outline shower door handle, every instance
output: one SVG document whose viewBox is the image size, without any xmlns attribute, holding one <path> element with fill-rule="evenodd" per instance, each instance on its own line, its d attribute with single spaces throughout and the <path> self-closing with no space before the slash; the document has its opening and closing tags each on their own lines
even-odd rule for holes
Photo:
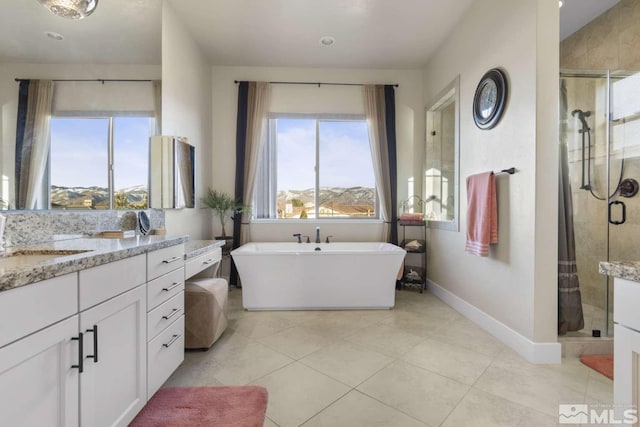
<svg viewBox="0 0 640 427">
<path fill-rule="evenodd" d="M 626 206 L 624 202 L 620 201 L 613 201 L 609 203 L 608 208 L 608 222 L 614 225 L 620 225 L 626 222 Z M 613 205 L 621 205 L 622 209 L 622 216 L 621 220 L 614 220 L 612 217 L 612 211 Z"/>
</svg>

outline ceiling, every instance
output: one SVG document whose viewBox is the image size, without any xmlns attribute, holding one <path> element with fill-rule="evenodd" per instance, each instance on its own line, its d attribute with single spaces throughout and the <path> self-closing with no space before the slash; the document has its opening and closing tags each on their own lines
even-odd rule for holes
<svg viewBox="0 0 640 427">
<path fill-rule="evenodd" d="M 621 0 L 563 0 L 564 4 L 560 9 L 560 40 L 563 40 L 578 30 L 598 16 L 619 2 Z"/>
<path fill-rule="evenodd" d="M 161 24 L 162 0 L 102 0 L 92 15 L 80 21 L 70 20 L 53 15 L 35 0 L 0 0 L 0 62 L 73 63 L 154 64 L 161 64 Z M 56 32 L 64 36 L 64 40 L 57 41 L 45 36 L 48 31 Z"/>
<path fill-rule="evenodd" d="M 417 68 L 423 66 L 430 56 L 451 32 L 473 0 L 444 1 L 440 0 L 283 0 L 260 1 L 250 0 L 171 0 L 175 11 L 189 27 L 211 63 L 219 65 L 373 68 Z M 336 42 L 333 46 L 322 46 L 318 40 L 325 35 L 335 36 Z"/>
<path fill-rule="evenodd" d="M 190 31 L 210 63 L 215 65 L 364 68 L 421 68 L 455 27 L 474 0 L 269 0 L 167 0 Z M 161 64 L 161 28 L 162 0 L 102 0 L 93 15 L 81 21 L 68 20 L 52 15 L 35 0 L 0 0 L 0 62 L 152 64 Z M 561 40 L 566 37 L 615 4 L 618 0 L 566 0 L 561 10 Z M 322 47 L 318 39 L 327 35 L 335 37 L 336 44 Z M 61 41 L 55 41 L 44 35 L 48 31 L 59 33 L 66 37 Z"/>
</svg>

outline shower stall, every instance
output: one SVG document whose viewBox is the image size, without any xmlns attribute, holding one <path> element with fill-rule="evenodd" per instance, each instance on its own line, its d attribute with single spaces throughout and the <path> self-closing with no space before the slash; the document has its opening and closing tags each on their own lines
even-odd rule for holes
<svg viewBox="0 0 640 427">
<path fill-rule="evenodd" d="M 611 337 L 613 333 L 613 281 L 598 272 L 599 261 L 639 260 L 640 256 L 640 198 L 637 194 L 640 177 L 640 75 L 634 72 L 567 70 L 560 73 L 560 142 L 562 151 L 560 169 L 568 179 L 564 200 L 561 193 L 560 210 L 567 213 L 568 246 L 574 248 L 569 260 L 559 259 L 560 278 L 559 320 L 563 320 L 563 309 L 572 317 L 563 328 L 559 323 L 559 334 L 568 336 Z M 563 289 L 563 275 L 571 275 L 574 282 Z M 563 273 L 563 264 L 575 265 L 572 273 Z M 563 300 L 563 292 L 571 294 L 573 298 Z M 577 304 L 581 311 L 570 306 Z M 576 317 L 583 315 L 583 323 Z"/>
</svg>

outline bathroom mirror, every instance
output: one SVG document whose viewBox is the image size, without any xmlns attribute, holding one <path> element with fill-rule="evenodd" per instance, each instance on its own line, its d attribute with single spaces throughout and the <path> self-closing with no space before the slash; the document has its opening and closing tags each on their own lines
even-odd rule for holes
<svg viewBox="0 0 640 427">
<path fill-rule="evenodd" d="M 150 170 L 149 195 L 150 207 L 159 209 L 174 208 L 193 208 L 195 204 L 195 148 L 187 142 L 186 138 L 167 136 L 153 136 L 150 142 Z"/>
<path fill-rule="evenodd" d="M 112 0 L 100 2 L 94 14 L 80 21 L 66 19 L 53 15 L 36 0 L 3 0 L 3 12 L 0 16 L 0 121 L 0 210 L 32 209 L 145 209 L 148 201 L 148 137 L 159 133 L 159 104 L 153 82 L 161 79 L 161 1 Z M 15 79 L 53 80 L 52 118 L 45 143 L 32 156 L 16 155 L 16 143 L 19 90 L 20 84 Z"/>
<path fill-rule="evenodd" d="M 459 227 L 459 85 L 459 77 L 457 77 L 443 89 L 426 108 L 426 150 L 424 174 L 424 184 L 425 218 L 428 222 L 430 227 L 458 231 Z"/>
</svg>

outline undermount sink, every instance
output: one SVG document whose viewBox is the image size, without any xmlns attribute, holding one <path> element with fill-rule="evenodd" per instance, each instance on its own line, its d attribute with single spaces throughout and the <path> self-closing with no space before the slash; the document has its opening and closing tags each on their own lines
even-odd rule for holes
<svg viewBox="0 0 640 427">
<path fill-rule="evenodd" d="M 36 264 L 41 262 L 72 255 L 88 252 L 91 250 L 19 250 L 17 251 L 11 252 L 4 254 L 0 257 L 0 268 L 8 268 Z"/>
</svg>

